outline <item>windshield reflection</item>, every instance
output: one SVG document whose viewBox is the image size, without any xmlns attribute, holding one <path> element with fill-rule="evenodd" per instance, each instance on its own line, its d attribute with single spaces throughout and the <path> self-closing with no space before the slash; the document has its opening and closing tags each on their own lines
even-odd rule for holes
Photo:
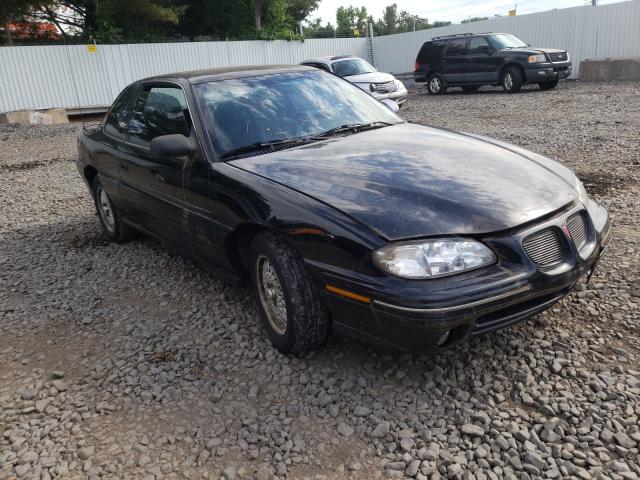
<svg viewBox="0 0 640 480">
<path fill-rule="evenodd" d="M 387 123 L 398 123 L 403 122 L 383 104 L 351 84 L 325 72 L 319 71 L 292 71 L 208 82 L 194 87 L 202 111 L 203 119 L 213 144 L 215 152 L 219 156 L 246 146 L 286 139 L 297 139 L 321 134 L 329 130 L 352 124 Z"/>
<path fill-rule="evenodd" d="M 374 67 L 364 60 L 359 58 L 349 58 L 351 59 L 342 60 L 335 62 L 332 65 L 335 74 L 341 77 L 344 77 L 369 73 L 375 72 Z"/>
<path fill-rule="evenodd" d="M 513 35 L 509 34 L 499 34 L 490 36 L 489 39 L 493 46 L 498 49 L 511 48 L 519 48 L 528 46 L 524 42 L 517 37 Z"/>
</svg>

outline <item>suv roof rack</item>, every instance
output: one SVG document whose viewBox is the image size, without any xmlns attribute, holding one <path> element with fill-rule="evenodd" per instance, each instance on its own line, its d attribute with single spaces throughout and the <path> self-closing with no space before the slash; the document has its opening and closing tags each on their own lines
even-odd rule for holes
<svg viewBox="0 0 640 480">
<path fill-rule="evenodd" d="M 448 39 L 449 38 L 461 37 L 477 35 L 489 35 L 493 33 L 491 32 L 473 33 L 469 32 L 468 33 L 454 34 L 434 37 L 430 40 Z"/>
<path fill-rule="evenodd" d="M 476 35 L 473 33 L 462 33 L 460 34 L 455 34 L 440 36 L 434 37 L 430 40 L 435 40 L 442 39 L 467 36 Z"/>
</svg>

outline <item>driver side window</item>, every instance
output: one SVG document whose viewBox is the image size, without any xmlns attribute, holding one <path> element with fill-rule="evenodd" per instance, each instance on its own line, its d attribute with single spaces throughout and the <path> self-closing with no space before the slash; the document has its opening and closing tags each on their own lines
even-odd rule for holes
<svg viewBox="0 0 640 480">
<path fill-rule="evenodd" d="M 490 51 L 490 47 L 488 43 L 485 38 L 479 37 L 475 37 L 470 40 L 469 47 L 469 55 L 488 55 Z"/>
<path fill-rule="evenodd" d="M 181 134 L 189 137 L 191 130 L 191 121 L 189 117 L 186 99 L 182 88 L 175 86 L 143 86 L 136 98 L 133 107 L 129 124 L 129 142 L 148 148 L 152 139 L 158 136 L 172 134 Z"/>
</svg>

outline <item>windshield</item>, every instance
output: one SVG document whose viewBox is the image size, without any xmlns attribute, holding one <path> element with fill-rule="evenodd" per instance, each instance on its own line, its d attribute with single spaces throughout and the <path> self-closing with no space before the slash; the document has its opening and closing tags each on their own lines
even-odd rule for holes
<svg viewBox="0 0 640 480">
<path fill-rule="evenodd" d="M 398 123 L 403 122 L 383 104 L 353 85 L 321 70 L 285 72 L 222 80 L 194 85 L 204 123 L 211 139 L 215 153 L 221 156 L 255 144 L 297 139 L 319 135 L 345 125 L 384 123 Z"/>
<path fill-rule="evenodd" d="M 499 34 L 490 36 L 489 38 L 493 46 L 497 49 L 526 47 L 527 45 L 523 42 L 517 37 L 513 35 L 509 34 Z"/>
<path fill-rule="evenodd" d="M 332 64 L 333 69 L 335 74 L 341 77 L 370 73 L 377 71 L 369 63 L 362 59 L 358 58 L 351 58 L 349 59 L 341 60 Z"/>
</svg>

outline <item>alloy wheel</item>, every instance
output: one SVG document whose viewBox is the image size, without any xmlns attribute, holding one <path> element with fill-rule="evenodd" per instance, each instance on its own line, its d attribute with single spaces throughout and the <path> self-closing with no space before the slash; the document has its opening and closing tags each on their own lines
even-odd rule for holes
<svg viewBox="0 0 640 480">
<path fill-rule="evenodd" d="M 287 329 L 287 310 L 284 293 L 280 280 L 276 271 L 269 259 L 265 255 L 260 255 L 257 259 L 256 265 L 257 271 L 257 284 L 260 301 L 265 312 L 270 325 L 278 335 L 284 335 Z"/>
<path fill-rule="evenodd" d="M 430 82 L 430 88 L 432 92 L 437 93 L 440 91 L 441 87 L 441 82 L 439 78 L 440 77 L 433 77 Z"/>
<path fill-rule="evenodd" d="M 110 201 L 105 191 L 99 186 L 98 195 L 98 208 L 100 216 L 105 226 L 109 232 L 113 232 L 115 229 L 115 223 L 114 212 Z"/>
<path fill-rule="evenodd" d="M 513 88 L 513 77 L 511 73 L 509 72 L 505 74 L 504 81 L 504 85 L 505 89 L 510 90 Z"/>
</svg>

